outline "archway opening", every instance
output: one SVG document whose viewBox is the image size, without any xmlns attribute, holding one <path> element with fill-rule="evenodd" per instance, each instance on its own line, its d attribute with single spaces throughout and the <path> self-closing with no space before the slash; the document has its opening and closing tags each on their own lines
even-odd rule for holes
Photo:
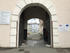
<svg viewBox="0 0 70 53">
<path fill-rule="evenodd" d="M 44 36 L 43 31 L 43 24 L 44 26 L 43 20 L 36 18 L 31 18 L 33 19 L 29 19 L 27 23 L 27 38 L 26 42 L 28 46 L 35 46 L 40 47 L 44 47 L 46 43 L 44 40 L 44 38 L 43 34 Z M 46 37 L 47 39 L 47 36 Z"/>
<path fill-rule="evenodd" d="M 29 19 L 36 18 L 43 20 L 43 24 L 44 22 L 43 27 L 43 39 L 46 44 L 51 45 L 51 33 L 50 28 L 51 30 L 50 26 L 51 24 L 50 23 L 51 19 L 49 14 L 47 14 L 49 13 L 45 11 L 42 7 L 38 6 L 31 6 L 27 7 L 21 14 L 20 17 L 19 30 L 19 46 L 23 44 L 21 43 L 25 43 L 27 40 L 27 33 L 28 35 L 27 30 L 27 22 Z"/>
<path fill-rule="evenodd" d="M 27 40 L 40 40 L 42 38 L 43 32 L 43 20 L 36 18 L 31 18 L 33 19 L 29 19 L 27 22 Z"/>
</svg>

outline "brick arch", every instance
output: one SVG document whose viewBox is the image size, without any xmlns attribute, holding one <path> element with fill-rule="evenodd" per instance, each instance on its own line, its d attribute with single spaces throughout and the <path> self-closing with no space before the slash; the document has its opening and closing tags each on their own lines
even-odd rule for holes
<svg viewBox="0 0 70 53">
<path fill-rule="evenodd" d="M 53 47 L 57 47 L 59 42 L 58 37 L 58 22 L 55 9 L 53 4 L 51 0 L 18 0 L 14 10 L 13 11 L 11 21 L 11 28 L 10 41 L 10 47 L 18 47 L 19 35 L 19 31 L 18 33 L 19 29 L 18 30 L 19 26 L 18 28 L 19 24 L 19 19 L 20 13 L 23 11 L 21 10 L 26 8 L 24 7 L 31 4 L 37 3 L 37 4 L 34 5 L 38 5 L 38 3 L 42 5 L 40 5 L 38 6 L 45 7 L 44 9 L 48 11 L 49 14 L 50 12 L 50 16 L 52 21 L 51 21 L 53 24 L 53 29 L 52 27 L 53 31 L 53 35 L 52 33 L 53 37 L 52 36 L 53 41 Z M 12 39 L 13 39 L 13 40 L 12 41 Z M 55 39 L 56 39 L 56 40 L 55 41 Z"/>
</svg>

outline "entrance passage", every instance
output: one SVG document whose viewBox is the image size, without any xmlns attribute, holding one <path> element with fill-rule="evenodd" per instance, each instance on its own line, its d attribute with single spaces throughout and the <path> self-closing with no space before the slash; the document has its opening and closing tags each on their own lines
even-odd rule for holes
<svg viewBox="0 0 70 53">
<path fill-rule="evenodd" d="M 51 25 L 50 22 L 51 20 L 49 15 L 48 12 L 45 11 L 42 7 L 38 6 L 32 6 L 28 7 L 24 10 L 22 12 L 20 16 L 19 30 L 19 46 L 20 46 L 24 43 L 32 42 L 33 39 L 34 41 L 35 39 L 34 44 L 36 40 L 37 42 L 37 39 L 39 43 L 42 39 L 42 43 L 46 44 L 51 45 L 51 38 L 50 25 Z M 43 21 L 43 25 L 40 26 L 43 26 L 42 33 L 42 34 L 39 33 L 38 35 L 37 31 L 32 32 L 32 33 L 36 33 L 32 35 L 36 36 L 39 35 L 37 36 L 42 35 L 42 36 L 38 38 L 42 38 L 40 39 L 37 38 L 39 37 L 31 39 L 30 40 L 27 38 L 31 36 L 27 36 L 31 33 L 28 33 L 28 20 L 30 20 L 31 19 L 37 19 L 42 20 Z M 39 46 L 41 44 L 40 42 Z M 39 30 L 41 29 L 40 27 Z M 40 22 L 41 25 L 41 21 Z M 34 43 L 32 43 L 32 44 L 33 44 Z"/>
<path fill-rule="evenodd" d="M 27 41 L 26 42 L 28 46 L 37 47 L 44 47 L 45 45 L 43 34 L 43 21 L 42 20 L 37 18 L 33 18 L 33 19 L 28 20 L 27 25 Z"/>
</svg>

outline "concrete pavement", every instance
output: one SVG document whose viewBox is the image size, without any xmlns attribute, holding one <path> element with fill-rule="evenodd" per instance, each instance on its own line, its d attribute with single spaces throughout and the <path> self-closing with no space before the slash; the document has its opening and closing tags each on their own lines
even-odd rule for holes
<svg viewBox="0 0 70 53">
<path fill-rule="evenodd" d="M 70 53 L 70 49 L 56 49 L 50 48 L 46 48 L 42 47 L 44 48 L 27 48 L 23 49 L 25 48 L 20 48 L 8 49 L 1 49 L 0 47 L 0 53 Z"/>
</svg>

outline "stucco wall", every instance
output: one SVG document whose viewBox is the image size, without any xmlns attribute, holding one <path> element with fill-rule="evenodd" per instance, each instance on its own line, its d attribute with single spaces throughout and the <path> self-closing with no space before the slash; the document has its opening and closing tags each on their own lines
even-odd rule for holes
<svg viewBox="0 0 70 53">
<path fill-rule="evenodd" d="M 60 24 L 70 24 L 70 0 L 53 0 L 53 2 L 55 5 L 58 18 L 59 25 Z M 61 47 L 70 47 L 70 40 L 69 42 L 70 38 L 70 32 L 59 32 L 59 36 L 60 44 L 59 42 L 60 46 Z"/>
<path fill-rule="evenodd" d="M 10 25 L 0 25 L 0 47 L 10 47 Z M 12 12 L 15 7 L 16 3 L 16 0 L 0 0 L 0 11 L 11 11 Z"/>
<path fill-rule="evenodd" d="M 70 18 L 70 5 L 69 7 L 70 3 L 70 0 L 52 0 L 56 9 L 58 20 L 59 22 L 57 23 L 62 24 L 70 24 L 70 20 L 69 22 Z M 0 25 L 0 48 L 1 46 L 4 47 L 9 47 L 10 45 L 10 25 Z M 7 10 L 12 12 L 14 9 L 16 5 L 17 1 L 18 0 L 0 0 L 0 11 L 3 10 Z M 59 36 L 58 37 L 60 41 L 58 44 L 59 44 L 59 47 L 70 47 L 70 40 L 69 42 L 70 38 L 70 32 L 59 32 Z"/>
</svg>

